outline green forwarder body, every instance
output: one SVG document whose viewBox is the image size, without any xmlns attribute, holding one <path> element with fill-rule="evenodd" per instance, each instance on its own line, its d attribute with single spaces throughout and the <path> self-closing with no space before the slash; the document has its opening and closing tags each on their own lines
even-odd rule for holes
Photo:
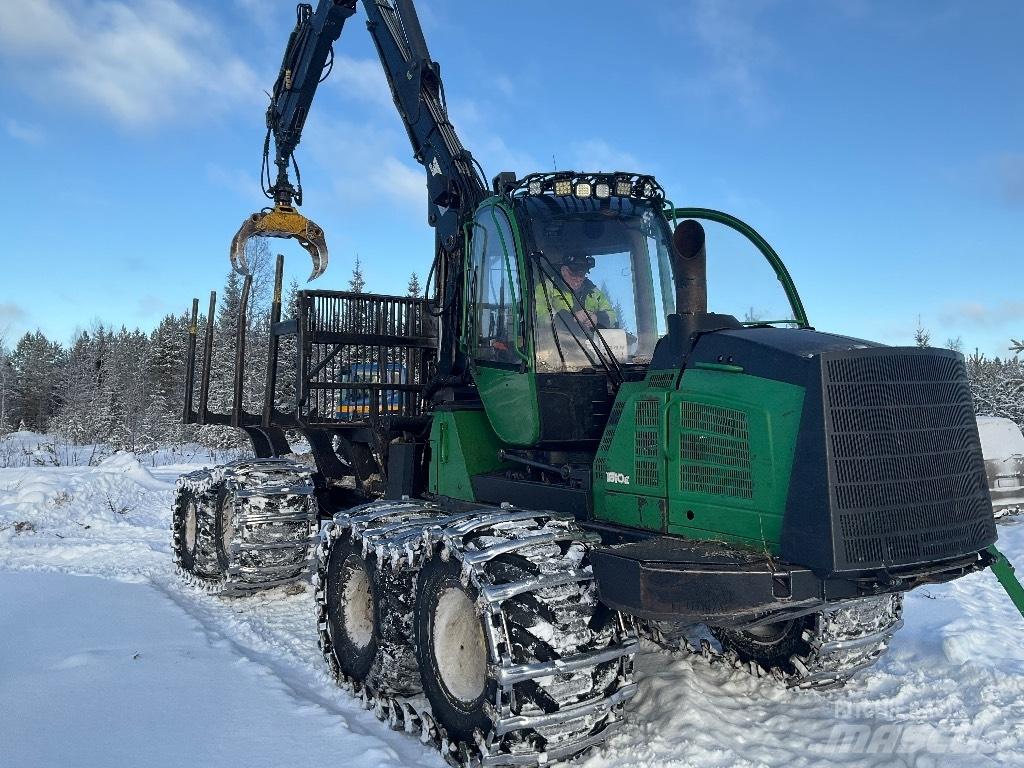
<svg viewBox="0 0 1024 768">
<path fill-rule="evenodd" d="M 594 456 L 589 482 L 572 492 L 558 484 L 519 481 L 506 499 L 483 479 L 512 473 L 517 465 L 501 458 L 516 445 L 500 440 L 494 421 L 509 435 L 536 417 L 528 407 L 516 407 L 512 398 L 435 409 L 430 439 L 430 494 L 454 502 L 523 504 L 524 495 L 540 507 L 571 512 L 606 542 L 591 555 L 602 599 L 612 607 L 652 620 L 735 626 L 802 615 L 846 599 L 899 591 L 955 578 L 988 565 L 986 547 L 996 540 L 962 357 L 946 350 L 887 347 L 805 328 L 731 327 L 696 333 L 687 344 L 662 344 L 644 377 L 620 385 Z M 506 376 L 512 386 L 535 390 L 528 376 Z"/>
</svg>

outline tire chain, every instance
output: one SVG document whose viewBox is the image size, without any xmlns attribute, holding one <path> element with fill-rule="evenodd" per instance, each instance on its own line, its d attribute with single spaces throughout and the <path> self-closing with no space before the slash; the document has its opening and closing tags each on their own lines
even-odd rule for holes
<svg viewBox="0 0 1024 768">
<path fill-rule="evenodd" d="M 756 677 L 771 677 L 791 688 L 826 690 L 842 687 L 857 672 L 875 663 L 886 651 L 893 635 L 902 625 L 902 593 L 852 599 L 838 603 L 816 614 L 813 625 L 803 631 L 803 639 L 810 647 L 809 653 L 791 656 L 790 661 L 795 671 L 788 673 L 780 669 L 766 670 L 754 661 L 744 661 L 731 647 L 718 651 L 703 637 L 696 646 L 689 638 L 651 622 L 642 622 L 639 629 L 644 637 L 669 650 L 686 652 L 700 657 L 713 664 L 722 663 L 737 669 L 743 669 Z"/>
<path fill-rule="evenodd" d="M 318 551 L 315 591 L 320 647 L 335 678 L 392 728 L 418 734 L 423 743 L 432 745 L 452 766 L 535 765 L 571 758 L 605 741 L 620 718 L 623 704 L 637 692 L 632 677 L 633 658 L 639 646 L 631 619 L 615 613 L 611 631 L 590 634 L 606 645 L 580 653 L 567 636 L 558 651 L 577 652 L 552 663 L 514 664 L 504 600 L 525 593 L 542 600 L 577 595 L 576 603 L 596 602 L 591 567 L 567 567 L 572 557 L 579 566 L 594 536 L 579 529 L 569 517 L 506 506 L 449 514 L 430 502 L 374 502 L 339 514 L 324 526 Z M 416 690 L 419 680 L 412 642 L 416 574 L 430 557 L 461 561 L 462 583 L 476 587 L 491 659 L 501 659 L 492 669 L 498 680 L 498 701 L 490 705 L 489 717 L 496 724 L 488 735 L 477 731 L 473 743 L 453 741 L 432 715 L 427 697 Z M 397 660 L 392 671 L 364 684 L 345 675 L 335 661 L 327 609 L 327 571 L 331 545 L 344 536 L 362 545 L 364 557 L 373 553 L 381 585 L 396 592 L 388 600 L 404 614 L 385 621 L 387 653 Z M 484 567 L 495 558 L 512 552 L 538 566 L 538 576 L 531 580 L 498 584 Z M 513 686 L 524 683 L 541 686 L 560 705 L 554 713 L 522 712 Z M 562 556 L 558 542 L 568 543 L 569 552 Z M 586 692 L 600 691 L 598 697 L 586 697 Z"/>
<path fill-rule="evenodd" d="M 178 479 L 172 518 L 172 546 L 177 572 L 186 582 L 211 594 L 226 595 L 246 594 L 292 582 L 305 576 L 316 539 L 317 509 L 312 468 L 284 459 L 242 459 L 228 464 L 185 474 Z M 216 524 L 217 500 L 222 489 L 226 489 L 234 506 L 233 536 L 228 549 L 230 560 L 225 570 L 218 561 Z M 186 490 L 197 499 L 196 570 L 190 571 L 183 566 L 184 526 L 183 496 Z"/>
</svg>

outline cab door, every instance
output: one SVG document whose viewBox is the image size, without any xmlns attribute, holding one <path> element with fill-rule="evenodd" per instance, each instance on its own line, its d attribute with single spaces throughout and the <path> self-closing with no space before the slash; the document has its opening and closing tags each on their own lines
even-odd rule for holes
<svg viewBox="0 0 1024 768">
<path fill-rule="evenodd" d="M 536 389 L 525 309 L 522 246 L 511 211 L 498 201 L 489 201 L 482 205 L 469 229 L 470 244 L 465 285 L 466 295 L 462 345 L 471 362 L 471 371 L 492 428 L 503 443 L 527 447 L 536 443 L 540 434 Z"/>
</svg>

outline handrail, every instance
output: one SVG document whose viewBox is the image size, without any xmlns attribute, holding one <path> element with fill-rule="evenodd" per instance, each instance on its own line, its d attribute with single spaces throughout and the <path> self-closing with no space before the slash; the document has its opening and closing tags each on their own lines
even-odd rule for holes
<svg viewBox="0 0 1024 768">
<path fill-rule="evenodd" d="M 769 243 L 752 227 L 734 216 L 717 210 L 705 208 L 681 208 L 667 207 L 664 212 L 667 218 L 671 218 L 674 223 L 680 218 L 702 219 L 722 224 L 742 234 L 758 249 L 773 269 L 786 294 L 794 314 L 794 319 L 799 327 L 806 328 L 810 326 L 803 304 L 793 280 L 783 261 Z"/>
</svg>

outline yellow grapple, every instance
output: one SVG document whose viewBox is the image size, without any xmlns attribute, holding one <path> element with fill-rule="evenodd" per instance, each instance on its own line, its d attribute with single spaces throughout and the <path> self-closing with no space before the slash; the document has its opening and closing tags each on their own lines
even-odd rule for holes
<svg viewBox="0 0 1024 768">
<path fill-rule="evenodd" d="M 296 239 L 300 244 L 312 257 L 313 269 L 309 278 L 310 282 L 323 274 L 328 264 L 328 252 L 324 233 L 321 227 L 298 212 L 295 207 L 279 203 L 272 207 L 253 214 L 247 218 L 232 239 L 230 256 L 232 267 L 242 275 L 250 274 L 245 250 L 247 242 L 251 237 L 258 236 Z"/>
</svg>

